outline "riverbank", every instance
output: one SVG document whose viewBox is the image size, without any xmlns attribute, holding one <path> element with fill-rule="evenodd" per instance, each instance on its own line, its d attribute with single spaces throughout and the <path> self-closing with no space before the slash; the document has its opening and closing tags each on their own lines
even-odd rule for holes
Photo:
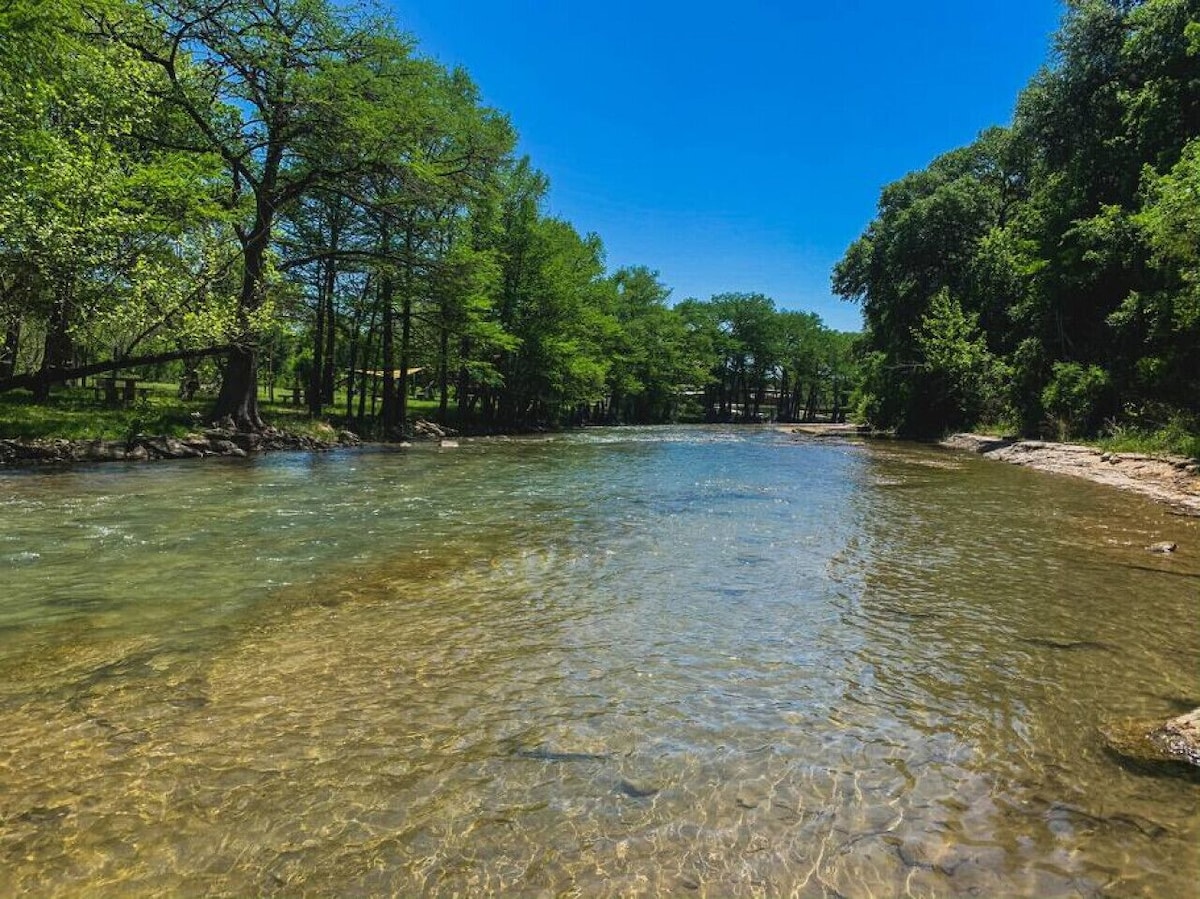
<svg viewBox="0 0 1200 899">
<path fill-rule="evenodd" d="M 961 433 L 945 438 L 939 444 L 950 449 L 969 451 L 987 458 L 1040 470 L 1082 478 L 1119 489 L 1140 494 L 1170 505 L 1187 514 L 1200 517 L 1200 464 L 1197 460 L 1181 457 L 1111 452 L 1088 446 L 1031 440 L 1018 440 L 988 435 Z"/>
<path fill-rule="evenodd" d="M 330 439 L 323 439 L 269 428 L 262 432 L 243 432 L 224 427 L 214 427 L 180 437 L 139 435 L 126 440 L 0 439 L 0 469 L 61 466 L 83 463 L 138 462 L 171 459 L 202 458 L 211 456 L 240 457 L 262 452 L 284 450 L 320 451 L 342 446 L 354 446 L 362 443 L 353 432 L 330 430 Z"/>
</svg>

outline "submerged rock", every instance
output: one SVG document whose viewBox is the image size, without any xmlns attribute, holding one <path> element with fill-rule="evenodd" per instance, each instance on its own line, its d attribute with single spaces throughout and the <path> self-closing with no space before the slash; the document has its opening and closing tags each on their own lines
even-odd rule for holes
<svg viewBox="0 0 1200 899">
<path fill-rule="evenodd" d="M 1151 739 L 1171 756 L 1184 760 L 1193 765 L 1200 766 L 1200 707 L 1190 712 L 1172 719 L 1151 733 Z"/>
<path fill-rule="evenodd" d="M 1168 764 L 1200 766 L 1200 707 L 1166 722 L 1138 720 L 1111 723 L 1100 730 L 1108 749 L 1123 760 L 1144 768 L 1155 768 Z"/>
<path fill-rule="evenodd" d="M 1173 542 L 1165 541 L 1152 544 L 1146 548 L 1153 553 L 1167 554 L 1175 552 L 1177 548 L 1177 544 Z"/>
</svg>

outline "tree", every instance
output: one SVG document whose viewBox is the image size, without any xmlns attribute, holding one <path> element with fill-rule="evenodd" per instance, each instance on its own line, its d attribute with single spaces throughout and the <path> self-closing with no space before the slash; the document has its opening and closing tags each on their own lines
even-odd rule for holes
<svg viewBox="0 0 1200 899">
<path fill-rule="evenodd" d="M 257 336 L 270 312 L 271 291 L 276 279 L 272 251 L 278 217 L 314 191 L 350 191 L 386 152 L 394 154 L 396 138 L 410 132 L 422 98 L 422 86 L 433 65 L 410 59 L 410 45 L 387 22 L 341 11 L 320 0 L 146 0 L 147 16 L 97 15 L 100 33 L 137 51 L 143 61 L 160 69 L 167 81 L 163 98 L 189 126 L 166 139 L 176 148 L 221 158 L 226 171 L 226 203 L 241 254 L 241 280 L 236 303 L 236 329 L 214 415 L 231 417 L 239 427 L 256 431 L 264 426 L 257 405 Z"/>
<path fill-rule="evenodd" d="M 41 337 L 39 347 L 30 347 L 26 365 L 39 367 L 34 391 L 44 399 L 51 385 L 90 358 L 110 356 L 114 369 L 139 346 L 166 339 L 176 347 L 197 339 L 204 346 L 217 311 L 210 293 L 229 269 L 214 234 L 220 230 L 220 214 L 212 200 L 212 160 L 147 145 L 135 136 L 162 124 L 158 74 L 125 48 L 88 35 L 82 8 L 76 3 L 12 4 L 6 9 L 7 23 L 22 39 L 0 42 L 0 150 L 6 161 L 0 174 L 0 191 L 11 200 L 0 207 L 0 314 L 6 321 L 0 380 L 15 377 L 22 334 Z M 103 8 L 116 16 L 131 9 L 114 0 Z"/>
</svg>

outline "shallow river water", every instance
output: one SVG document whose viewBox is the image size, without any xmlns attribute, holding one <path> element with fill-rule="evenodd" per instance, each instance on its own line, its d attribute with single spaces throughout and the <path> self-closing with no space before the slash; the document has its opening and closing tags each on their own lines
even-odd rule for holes
<svg viewBox="0 0 1200 899">
<path fill-rule="evenodd" d="M 668 428 L 592 431 L 549 439 L 466 442 L 459 448 L 293 454 L 0 476 L 0 895 L 519 895 L 892 896 L 1031 895 L 1194 896 L 1200 876 L 1200 780 L 1169 771 L 1125 767 L 1105 751 L 1097 729 L 1129 717 L 1166 717 L 1200 704 L 1200 521 L 1112 490 L 924 447 L 813 441 L 765 429 Z M 1145 551 L 1159 539 L 1180 545 L 1170 558 Z"/>
</svg>

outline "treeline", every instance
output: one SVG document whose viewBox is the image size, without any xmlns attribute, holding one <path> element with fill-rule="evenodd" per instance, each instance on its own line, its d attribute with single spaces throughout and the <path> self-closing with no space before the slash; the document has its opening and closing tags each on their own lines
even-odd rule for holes
<svg viewBox="0 0 1200 899">
<path fill-rule="evenodd" d="M 342 8 L 320 0 L 9 0 L 0 9 L 0 389 L 24 388 L 45 399 L 53 386 L 81 374 L 144 365 L 175 365 L 189 391 L 211 377 L 217 389 L 213 418 L 229 416 L 244 430 L 264 427 L 257 399 L 262 382 L 300 387 L 314 416 L 337 401 L 346 417 L 386 435 L 403 432 L 415 377 L 445 419 L 509 428 L 586 421 L 658 422 L 688 411 L 698 417 L 805 416 L 824 406 L 842 408 L 853 379 L 847 337 L 826 330 L 815 316 L 777 311 L 767 297 L 732 295 L 668 306 L 669 291 L 647 267 L 607 272 L 601 240 L 543 212 L 548 180 L 514 151 L 515 131 L 504 114 L 483 105 L 468 75 L 423 58 L 395 22 L 364 7 Z"/>
<path fill-rule="evenodd" d="M 1200 435 L 1200 3 L 1195 0 L 1070 0 L 1049 64 L 1020 94 L 1012 127 L 994 129 L 883 189 L 876 218 L 835 267 L 834 291 L 862 303 L 866 325 L 864 412 L 875 424 L 925 436 L 982 423 L 1005 423 L 1028 434 L 1091 435 L 1131 428 Z"/>
</svg>

